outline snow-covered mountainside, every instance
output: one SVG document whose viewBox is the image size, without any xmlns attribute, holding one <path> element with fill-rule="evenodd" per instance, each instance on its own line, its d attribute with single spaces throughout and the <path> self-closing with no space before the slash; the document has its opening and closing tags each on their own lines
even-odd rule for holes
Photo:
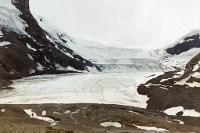
<svg viewBox="0 0 200 133">
<path fill-rule="evenodd" d="M 57 41 L 51 41 L 48 34 L 40 27 L 35 19 L 32 15 L 29 8 L 29 0 L 0 0 L 0 77 L 3 77 L 5 79 L 10 79 L 25 76 L 37 74 L 48 73 L 58 73 L 70 71 L 84 71 L 88 70 L 88 67 L 92 67 L 97 68 L 88 60 L 83 58 L 77 54 L 69 48 L 62 45 L 61 43 L 66 41 L 62 39 L 62 35 L 57 34 L 57 35 L 53 37 L 58 37 Z"/>
<path fill-rule="evenodd" d="M 100 66 L 104 73 L 105 72 L 111 72 L 116 71 L 114 72 L 131 71 L 138 71 L 142 70 L 143 71 L 147 70 L 148 71 L 150 70 L 159 71 L 163 70 L 163 67 L 158 57 L 162 54 L 160 50 L 153 50 L 145 49 L 147 50 L 130 48 L 110 47 L 106 46 L 100 43 L 86 40 L 68 36 L 64 31 L 60 30 L 54 26 L 49 22 L 42 17 L 35 15 L 34 15 L 39 25 L 45 30 L 48 35 L 48 39 L 53 42 L 56 41 L 56 42 L 60 42 L 62 45 L 75 51 L 75 53 L 80 55 L 83 57 Z"/>
<path fill-rule="evenodd" d="M 188 61 L 198 53 L 198 49 L 193 48 L 188 51 L 182 51 L 179 55 L 175 55 L 168 53 L 168 48 L 158 49 L 152 50 L 154 49 L 136 48 L 125 48 L 106 46 L 100 43 L 86 40 L 75 37 L 71 37 L 61 30 L 59 30 L 49 22 L 42 17 L 34 15 L 39 25 L 45 30 L 48 35 L 48 39 L 53 42 L 60 42 L 64 46 L 71 49 L 76 53 L 96 64 L 100 67 L 103 72 L 114 72 L 147 71 L 168 71 L 178 69 L 183 69 Z M 193 35 L 191 33 L 182 38 Z M 173 46 L 178 45 L 177 41 Z M 195 33 L 197 32 L 192 32 Z"/>
<path fill-rule="evenodd" d="M 164 60 L 164 66 L 170 66 L 175 67 L 179 69 L 185 69 L 186 64 L 195 56 L 200 52 L 200 29 L 196 29 L 187 34 L 179 39 L 173 44 L 164 48 L 165 53 L 163 58 Z"/>
</svg>

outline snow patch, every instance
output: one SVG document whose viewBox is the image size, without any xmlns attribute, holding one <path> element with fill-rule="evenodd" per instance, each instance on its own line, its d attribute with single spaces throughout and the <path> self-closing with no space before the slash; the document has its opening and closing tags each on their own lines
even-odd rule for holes
<svg viewBox="0 0 200 133">
<path fill-rule="evenodd" d="M 4 41 L 2 42 L 0 42 L 0 46 L 6 46 L 12 44 L 10 42 Z"/>
<path fill-rule="evenodd" d="M 187 83 L 188 80 L 191 76 L 197 78 L 200 78 L 200 73 L 198 72 L 193 73 L 190 77 L 189 75 L 187 78 L 183 79 L 182 80 L 175 83 L 177 85 L 188 85 L 190 87 L 200 87 L 200 83 L 197 82 Z"/>
<path fill-rule="evenodd" d="M 193 69 L 193 71 L 197 71 L 198 70 L 200 65 L 198 64 L 196 64 Z"/>
<path fill-rule="evenodd" d="M 37 116 L 37 114 L 36 113 L 31 110 L 33 109 L 25 109 L 24 111 L 31 117 L 29 118 L 33 118 L 45 121 L 49 122 L 51 126 L 53 126 L 57 124 L 59 122 L 52 120 L 54 119 L 52 119 L 48 117 Z"/>
<path fill-rule="evenodd" d="M 34 60 L 32 56 L 29 54 L 27 54 L 29 58 L 29 59 Z"/>
<path fill-rule="evenodd" d="M 110 127 L 111 126 L 119 128 L 123 126 L 119 123 L 117 122 L 103 122 L 105 123 L 100 123 L 101 126 L 106 127 Z"/>
<path fill-rule="evenodd" d="M 66 52 L 59 48 L 57 47 L 59 46 L 55 45 L 56 48 L 66 55 L 72 58 L 74 58 L 70 53 Z"/>
<path fill-rule="evenodd" d="M 62 71 L 66 71 L 67 69 L 59 64 L 57 63 L 55 63 L 55 65 L 57 69 L 58 70 Z"/>
<path fill-rule="evenodd" d="M 175 74 L 179 75 L 183 75 L 184 73 L 184 71 L 180 71 Z"/>
<path fill-rule="evenodd" d="M 26 43 L 28 49 L 30 49 L 34 51 L 38 51 L 30 45 L 31 44 Z"/>
<path fill-rule="evenodd" d="M 177 107 L 173 107 L 166 110 L 163 112 L 169 115 L 174 115 L 174 117 L 177 113 L 182 111 L 183 113 L 182 117 L 183 116 L 198 117 L 200 117 L 200 113 L 194 110 L 187 110 L 182 107 L 183 106 L 179 106 Z"/>
<path fill-rule="evenodd" d="M 64 112 L 66 113 L 64 114 L 67 114 L 72 113 L 70 112 L 72 111 L 68 110 Z"/>
<path fill-rule="evenodd" d="M 52 114 L 61 115 L 61 113 L 57 112 L 52 112 L 54 113 Z"/>
<path fill-rule="evenodd" d="M 46 56 L 44 56 L 44 57 L 47 62 L 50 62 L 49 59 L 48 60 Z"/>
<path fill-rule="evenodd" d="M 190 87 L 200 87 L 200 83 L 196 82 L 191 82 L 193 83 L 185 83 Z"/>
<path fill-rule="evenodd" d="M 162 82 L 166 81 L 170 79 L 171 79 L 173 78 L 169 78 L 167 79 L 163 79 L 159 81 Z"/>
<path fill-rule="evenodd" d="M 132 125 L 140 129 L 150 131 L 156 131 L 163 132 L 168 131 L 168 130 L 161 128 L 154 127 L 144 126 L 133 125 L 135 124 Z"/>
<path fill-rule="evenodd" d="M 184 124 L 184 122 L 180 120 L 176 119 L 173 120 L 179 122 L 179 124 Z"/>
<path fill-rule="evenodd" d="M 28 27 L 25 21 L 23 20 L 19 17 L 21 13 L 12 3 L 11 0 L 1 0 L 0 3 L 0 23 L 1 27 L 4 27 L 7 31 L 11 31 L 16 32 L 16 33 L 21 35 L 24 34 L 22 35 L 27 35 L 27 34 L 25 30 L 26 27 Z"/>
<path fill-rule="evenodd" d="M 1 109 L 1 112 L 5 112 L 6 110 L 5 109 Z"/>
<path fill-rule="evenodd" d="M 70 71 L 83 72 L 81 71 L 76 69 L 71 66 L 67 66 L 67 68 L 66 69 Z M 95 68 L 95 70 L 96 70 L 96 69 Z"/>
<path fill-rule="evenodd" d="M 36 70 L 32 69 L 29 69 L 29 73 L 31 74 L 35 73 Z"/>
<path fill-rule="evenodd" d="M 175 83 L 177 85 L 183 85 L 187 84 L 186 81 L 191 77 L 189 76 Z"/>
<path fill-rule="evenodd" d="M 1 30 L 0 32 L 0 36 L 3 36 L 3 34 Z"/>
<path fill-rule="evenodd" d="M 46 111 L 44 111 L 46 110 L 42 111 L 42 116 L 45 116 L 46 115 Z"/>
<path fill-rule="evenodd" d="M 3 6 L 10 9 L 16 9 L 14 5 L 12 4 L 11 0 L 1 0 L 0 6 Z"/>
<path fill-rule="evenodd" d="M 192 77 L 199 78 L 200 78 L 200 73 L 198 72 L 196 72 L 192 74 Z"/>
<path fill-rule="evenodd" d="M 41 71 L 46 67 L 43 66 L 39 63 L 37 63 L 38 67 L 37 65 L 37 70 Z"/>
</svg>

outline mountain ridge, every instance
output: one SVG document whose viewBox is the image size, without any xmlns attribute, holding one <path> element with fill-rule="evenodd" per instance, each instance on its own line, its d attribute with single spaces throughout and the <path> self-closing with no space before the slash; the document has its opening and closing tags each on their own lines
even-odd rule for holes
<svg viewBox="0 0 200 133">
<path fill-rule="evenodd" d="M 74 50 L 76 53 L 96 64 L 101 67 L 102 72 L 122 72 L 149 71 L 168 71 L 175 70 L 175 66 L 177 65 L 177 68 L 184 69 L 185 66 L 188 61 L 194 56 L 198 53 L 198 49 L 191 48 L 191 49 L 187 51 L 183 51 L 178 55 L 173 55 L 169 53 L 167 53 L 167 47 L 162 48 L 158 49 L 154 49 L 130 48 L 124 48 L 108 46 L 102 44 L 97 42 L 80 39 L 76 37 L 72 37 L 67 34 L 63 31 L 61 31 L 56 28 L 51 24 L 44 18 L 37 15 L 34 15 L 39 24 L 50 35 L 48 39 L 53 40 L 60 41 L 58 37 L 56 39 L 57 34 L 61 35 L 63 40 L 65 40 L 65 42 L 61 42 L 64 46 Z M 173 46 L 177 46 L 176 42 Z M 140 62 L 142 63 L 138 63 L 138 61 Z"/>
</svg>

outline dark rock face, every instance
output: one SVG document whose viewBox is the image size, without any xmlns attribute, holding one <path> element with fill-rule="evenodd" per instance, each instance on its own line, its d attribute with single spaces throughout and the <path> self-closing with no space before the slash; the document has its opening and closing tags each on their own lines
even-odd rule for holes
<svg viewBox="0 0 200 133">
<path fill-rule="evenodd" d="M 46 39 L 45 33 L 44 33 L 43 29 L 39 26 L 37 22 L 34 18 L 30 11 L 29 2 L 29 0 L 12 0 L 12 2 L 16 7 L 22 14 L 20 16 L 27 24 L 28 25 L 30 26 L 25 29 L 27 33 L 31 35 L 34 38 L 38 40 L 39 38 L 39 41 L 45 41 Z"/>
<path fill-rule="evenodd" d="M 195 34 L 197 35 L 194 35 L 184 38 L 184 41 L 180 43 L 179 43 L 173 47 L 166 49 L 167 53 L 171 54 L 172 55 L 177 55 L 181 53 L 185 52 L 193 48 L 200 48 L 200 41 L 199 36 L 200 36 L 199 34 Z"/>
</svg>

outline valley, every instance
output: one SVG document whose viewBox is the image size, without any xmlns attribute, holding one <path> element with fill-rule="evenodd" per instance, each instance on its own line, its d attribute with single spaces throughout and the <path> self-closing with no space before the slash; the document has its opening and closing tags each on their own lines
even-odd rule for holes
<svg viewBox="0 0 200 133">
<path fill-rule="evenodd" d="M 29 4 L 29 0 L 0 0 L 0 132 L 7 133 L 34 133 L 38 132 L 43 133 L 141 133 L 168 132 L 177 133 L 191 132 L 200 133 L 200 119 L 200 59 L 200 30 L 196 29 L 179 39 L 173 44 L 159 48 L 132 48 L 108 46 L 100 43 L 87 40 L 72 36 L 52 25 L 49 21 L 42 17 L 31 13 Z"/>
</svg>

